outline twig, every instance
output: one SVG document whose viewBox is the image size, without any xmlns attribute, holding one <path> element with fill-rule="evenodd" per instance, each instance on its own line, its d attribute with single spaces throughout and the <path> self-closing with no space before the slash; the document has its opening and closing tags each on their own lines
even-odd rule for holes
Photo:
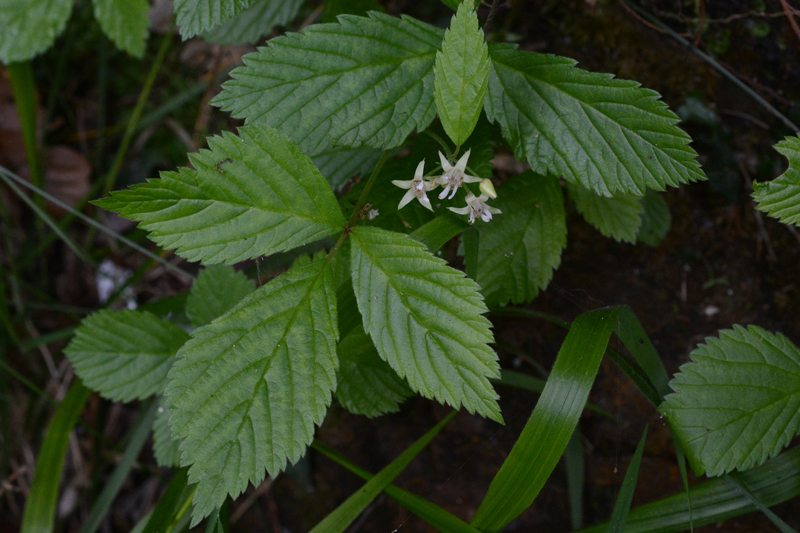
<svg viewBox="0 0 800 533">
<path fill-rule="evenodd" d="M 798 14 L 798 11 L 787 4 L 786 0 L 780 0 L 783 9 L 796 35 L 800 38 L 800 28 L 794 18 L 794 14 Z"/>
<path fill-rule="evenodd" d="M 756 209 L 754 209 L 754 215 L 758 226 L 760 235 L 767 248 L 768 255 L 770 262 L 777 262 L 778 259 L 770 238 L 765 226 L 762 214 Z M 752 180 L 741 158 L 736 157 L 736 163 L 745 181 L 748 191 L 752 191 Z"/>
<path fill-rule="evenodd" d="M 237 522 L 253 504 L 256 500 L 270 489 L 274 480 L 272 477 L 265 480 L 239 505 L 230 518 L 230 523 L 233 524 Z"/>
<path fill-rule="evenodd" d="M 767 124 L 748 114 L 743 112 L 732 110 L 720 110 L 719 113 L 731 116 L 735 116 L 749 121 L 763 129 L 767 130 L 770 128 Z"/>
<path fill-rule="evenodd" d="M 670 32 L 648 21 L 641 16 L 635 11 L 623 0 L 619 0 L 620 5 L 629 12 L 632 16 L 645 25 L 654 30 L 660 33 L 669 35 Z M 691 37 L 694 35 L 686 33 L 681 34 L 677 34 L 683 37 Z"/>
</svg>

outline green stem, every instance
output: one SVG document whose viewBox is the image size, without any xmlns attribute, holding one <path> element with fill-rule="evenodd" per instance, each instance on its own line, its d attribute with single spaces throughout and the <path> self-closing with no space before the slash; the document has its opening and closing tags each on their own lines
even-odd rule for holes
<svg viewBox="0 0 800 533">
<path fill-rule="evenodd" d="M 459 148 L 456 148 L 456 152 L 451 152 L 451 151 L 446 141 L 436 134 L 430 131 L 426 130 L 427 131 L 423 132 L 432 138 L 443 147 L 446 157 L 449 159 L 454 156 L 457 152 Z"/>
<path fill-rule="evenodd" d="M 391 152 L 387 150 L 383 154 L 381 158 L 378 162 L 364 189 L 346 226 L 347 229 L 352 229 L 358 218 L 359 214 L 366 202 L 366 199 L 373 185 L 383 166 L 388 159 Z"/>
<path fill-rule="evenodd" d="M 142 113 L 151 91 L 157 75 L 160 70 L 172 40 L 171 31 L 164 38 L 149 71 L 141 92 L 127 125 L 122 141 L 116 155 L 111 169 L 104 179 L 103 196 L 107 196 L 113 187 L 124 162 Z"/>
<path fill-rule="evenodd" d="M 386 150 L 382 155 L 366 184 L 350 218 L 342 234 L 327 257 L 327 261 L 330 261 L 335 255 L 351 231 L 358 219 L 358 216 L 366 203 L 366 199 L 375 181 L 383 166 L 389 157 L 390 151 Z"/>
</svg>

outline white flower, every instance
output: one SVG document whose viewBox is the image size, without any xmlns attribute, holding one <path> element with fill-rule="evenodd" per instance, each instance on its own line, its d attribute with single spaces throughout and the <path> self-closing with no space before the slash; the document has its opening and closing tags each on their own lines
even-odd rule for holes
<svg viewBox="0 0 800 533">
<path fill-rule="evenodd" d="M 501 210 L 489 206 L 485 203 L 489 198 L 485 193 L 480 195 L 479 197 L 475 197 L 472 193 L 468 193 L 466 199 L 467 203 L 466 207 L 458 208 L 448 207 L 452 212 L 463 215 L 469 214 L 469 221 L 472 225 L 476 218 L 481 218 L 484 222 L 488 222 L 492 219 L 492 215 L 502 213 Z"/>
<path fill-rule="evenodd" d="M 392 183 L 397 186 L 408 190 L 399 203 L 398 209 L 401 209 L 415 198 L 417 198 L 421 204 L 429 210 L 433 211 L 430 201 L 426 196 L 426 192 L 436 187 L 436 184 L 424 180 L 423 174 L 424 166 L 424 160 L 419 163 L 413 180 L 404 181 L 400 180 L 393 180 Z"/>
<path fill-rule="evenodd" d="M 457 190 L 464 182 L 469 183 L 480 182 L 481 178 L 471 176 L 464 174 L 470 153 L 469 149 L 458 161 L 455 166 L 451 166 L 445 156 L 439 151 L 440 160 L 444 174 L 435 180 L 435 184 L 445 186 L 443 192 L 439 194 L 439 199 L 444 199 L 448 192 L 451 192 L 449 199 L 453 198 Z"/>
</svg>

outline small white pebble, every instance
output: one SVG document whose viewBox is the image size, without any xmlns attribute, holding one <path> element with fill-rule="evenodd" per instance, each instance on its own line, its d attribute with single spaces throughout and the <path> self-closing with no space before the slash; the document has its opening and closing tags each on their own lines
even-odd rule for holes
<svg viewBox="0 0 800 533">
<path fill-rule="evenodd" d="M 714 305 L 708 305 L 703 311 L 703 312 L 708 318 L 712 317 L 716 315 L 720 312 L 720 308 Z"/>
</svg>

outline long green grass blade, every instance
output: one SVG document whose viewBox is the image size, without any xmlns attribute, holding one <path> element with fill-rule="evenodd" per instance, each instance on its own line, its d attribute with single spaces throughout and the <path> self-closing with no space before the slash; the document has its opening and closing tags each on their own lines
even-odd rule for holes
<svg viewBox="0 0 800 533">
<path fill-rule="evenodd" d="M 576 429 L 571 438 L 564 453 L 564 461 L 566 469 L 571 521 L 572 529 L 576 530 L 583 526 L 583 493 L 585 478 L 585 462 L 582 439 L 580 431 Z"/>
<path fill-rule="evenodd" d="M 84 262 L 90 264 L 94 264 L 83 252 L 78 246 L 45 211 L 39 204 L 41 203 L 31 199 L 14 183 L 1 166 L 0 169 L 0 179 L 25 203 L 31 208 L 40 220 L 47 224 L 58 237 L 62 239 L 67 246 Z M 36 185 L 30 184 L 31 189 Z"/>
<path fill-rule="evenodd" d="M 796 533 L 796 531 L 786 523 L 766 506 L 759 498 L 750 491 L 745 482 L 737 472 L 733 472 L 728 476 L 730 480 L 734 482 L 753 504 L 765 515 L 780 529 L 782 533 Z"/>
<path fill-rule="evenodd" d="M 11 63 L 6 67 L 10 77 L 12 90 L 22 130 L 24 146 L 26 151 L 31 178 L 34 185 L 42 187 L 43 181 L 43 174 L 37 139 L 37 107 L 35 83 L 31 60 L 18 63 Z M 37 202 L 38 207 L 42 207 L 43 202 Z"/>
<path fill-rule="evenodd" d="M 188 488 L 188 468 L 184 467 L 176 471 L 175 475 L 150 516 L 141 533 L 155 533 L 164 532 L 172 522 L 176 519 L 178 512 L 188 500 L 190 501 L 194 491 L 193 488 Z"/>
<path fill-rule="evenodd" d="M 120 460 L 93 506 L 88 518 L 80 529 L 80 533 L 93 533 L 97 531 L 128 476 L 134 464 L 150 433 L 155 419 L 158 402 L 151 401 L 149 408 L 143 413 L 130 433 L 130 439 Z"/>
<path fill-rule="evenodd" d="M 678 464 L 679 470 L 687 499 L 687 504 L 689 520 L 689 529 L 691 533 L 693 533 L 694 529 L 692 507 L 692 502 L 690 488 L 688 481 L 686 457 L 682 448 L 674 433 L 672 433 L 672 438 L 676 454 L 676 459 Z"/>
<path fill-rule="evenodd" d="M 453 533 L 480 533 L 479 531 L 443 509 L 425 499 L 390 484 L 383 490 L 387 495 L 405 508 L 432 526 L 438 531 Z M 364 480 L 371 480 L 374 476 L 368 472 L 356 466 L 337 452 L 314 440 L 311 447 Z"/>
<path fill-rule="evenodd" d="M 455 416 L 458 411 L 453 411 L 433 428 L 408 448 L 390 464 L 369 480 L 366 484 L 311 530 L 311 533 L 342 533 L 361 513 L 408 465 Z"/>
<path fill-rule="evenodd" d="M 666 498 L 632 509 L 629 515 L 625 529 L 625 533 L 668 533 L 689 530 L 691 520 L 695 528 L 717 522 L 757 510 L 757 506 L 741 490 L 739 486 L 726 475 L 705 482 L 691 487 L 692 512 L 690 516 L 686 492 L 682 491 Z M 754 496 L 766 507 L 787 501 L 800 495 L 800 448 L 795 448 L 739 475 Z M 608 521 L 579 531 L 582 533 L 604 533 L 608 527 Z"/>
<path fill-rule="evenodd" d="M 637 482 L 639 470 L 647 434 L 647 427 L 646 427 L 628 468 L 613 511 L 612 516 L 607 532 L 610 533 L 621 533 L 625 526 L 629 513 Z"/>
<path fill-rule="evenodd" d="M 618 326 L 615 332 L 623 342 L 639 365 L 644 371 L 663 401 L 663 397 L 672 391 L 669 387 L 669 376 L 655 348 L 632 309 L 626 305 L 621 307 Z"/>
<path fill-rule="evenodd" d="M 597 310 L 581 315 L 574 321 L 558 355 L 545 387 L 533 413 L 505 462 L 493 480 L 472 524 L 485 533 L 497 533 L 530 506 L 555 467 L 576 427 L 612 332 L 617 328 L 620 311 L 618 307 Z"/>
<path fill-rule="evenodd" d="M 53 532 L 57 500 L 65 456 L 69 442 L 69 436 L 80 415 L 92 391 L 77 379 L 71 386 L 65 398 L 59 405 L 49 425 L 36 465 L 33 482 L 25 505 L 20 533 L 47 533 Z"/>
</svg>

